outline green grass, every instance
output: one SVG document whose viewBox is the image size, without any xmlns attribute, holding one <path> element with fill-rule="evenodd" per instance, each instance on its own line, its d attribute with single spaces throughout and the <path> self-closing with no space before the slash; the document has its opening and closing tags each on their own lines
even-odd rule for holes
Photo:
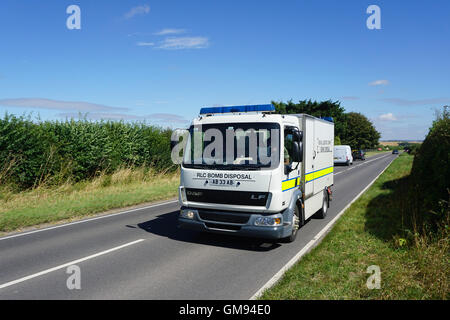
<svg viewBox="0 0 450 320">
<path fill-rule="evenodd" d="M 68 183 L 56 188 L 48 188 L 42 187 L 24 192 L 14 193 L 5 186 L 0 188 L 0 233 L 16 231 L 26 227 L 57 222 L 64 220 L 76 220 L 94 214 L 117 208 L 121 208 L 148 202 L 170 199 L 176 196 L 179 183 L 179 177 L 178 173 L 170 174 L 159 174 L 141 169 L 121 169 L 110 175 L 103 175 L 91 181 L 72 184 Z"/>
<path fill-rule="evenodd" d="M 413 234 L 403 223 L 408 193 L 408 178 L 414 157 L 402 153 L 367 191 L 349 208 L 319 245 L 306 255 L 284 275 L 280 282 L 264 293 L 261 299 L 449 299 L 449 287 L 448 282 L 450 277 L 448 233 L 433 240 Z M 365 284 L 370 275 L 365 272 L 370 265 L 378 265 L 381 270 L 381 289 L 369 290 Z"/>
</svg>

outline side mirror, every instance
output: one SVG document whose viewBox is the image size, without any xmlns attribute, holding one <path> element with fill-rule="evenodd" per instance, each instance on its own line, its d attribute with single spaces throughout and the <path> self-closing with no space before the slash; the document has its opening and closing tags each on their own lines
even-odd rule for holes
<svg viewBox="0 0 450 320">
<path fill-rule="evenodd" d="M 295 162 L 302 162 L 303 156 L 303 144 L 304 143 L 295 141 L 293 144 L 293 150 L 292 161 Z"/>
<path fill-rule="evenodd" d="M 293 132 L 293 137 L 294 141 L 301 142 L 303 139 L 303 132 L 301 131 L 296 130 L 294 131 Z"/>
</svg>

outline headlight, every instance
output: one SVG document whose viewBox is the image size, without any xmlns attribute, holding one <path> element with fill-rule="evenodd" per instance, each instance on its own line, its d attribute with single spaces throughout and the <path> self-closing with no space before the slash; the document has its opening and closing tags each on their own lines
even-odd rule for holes
<svg viewBox="0 0 450 320">
<path fill-rule="evenodd" d="M 255 221 L 255 225 L 260 226 L 276 226 L 281 224 L 281 218 L 263 217 L 258 217 Z"/>
<path fill-rule="evenodd" d="M 180 212 L 180 216 L 187 219 L 193 219 L 195 218 L 195 214 L 199 212 L 197 210 L 189 209 L 182 209 Z"/>
</svg>

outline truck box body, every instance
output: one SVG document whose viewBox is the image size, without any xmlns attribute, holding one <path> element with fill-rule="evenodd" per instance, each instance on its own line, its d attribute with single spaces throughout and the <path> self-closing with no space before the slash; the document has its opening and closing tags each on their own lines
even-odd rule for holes
<svg viewBox="0 0 450 320">
<path fill-rule="evenodd" d="M 328 202 L 329 187 L 333 185 L 333 157 L 334 123 L 303 114 L 291 115 L 268 114 L 259 112 L 201 116 L 193 120 L 185 152 L 185 159 L 182 165 L 179 192 L 179 200 L 181 207 L 178 223 L 179 227 L 197 230 L 276 239 L 288 237 L 293 232 L 293 225 L 297 225 L 295 220 L 296 208 L 302 211 L 304 221 L 321 209 L 326 198 Z M 193 153 L 191 146 L 195 144 L 193 133 L 198 127 L 204 137 L 208 128 L 223 132 L 241 127 L 245 130 L 252 128 L 270 142 L 272 159 L 270 166 L 242 164 L 235 163 L 248 163 L 250 150 L 238 161 L 224 165 L 219 164 L 207 165 L 204 158 L 201 164 L 186 161 Z M 293 161 L 297 149 L 292 144 L 303 145 L 302 156 L 298 162 Z M 269 131 L 275 133 L 277 129 L 280 136 L 270 133 L 270 140 L 263 133 Z M 302 135 L 300 143 L 299 139 L 299 131 Z"/>
</svg>

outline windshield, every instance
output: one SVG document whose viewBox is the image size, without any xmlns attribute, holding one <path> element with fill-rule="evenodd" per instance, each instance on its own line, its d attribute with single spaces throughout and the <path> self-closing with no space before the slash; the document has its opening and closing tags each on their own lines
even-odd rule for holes
<svg viewBox="0 0 450 320">
<path fill-rule="evenodd" d="M 189 130 L 189 135 L 183 159 L 183 166 L 190 168 L 203 168 L 221 170 L 229 169 L 234 170 L 258 170 L 278 166 L 280 153 L 279 149 L 280 141 L 280 126 L 276 123 L 228 123 L 226 124 L 211 124 L 191 126 Z"/>
</svg>

